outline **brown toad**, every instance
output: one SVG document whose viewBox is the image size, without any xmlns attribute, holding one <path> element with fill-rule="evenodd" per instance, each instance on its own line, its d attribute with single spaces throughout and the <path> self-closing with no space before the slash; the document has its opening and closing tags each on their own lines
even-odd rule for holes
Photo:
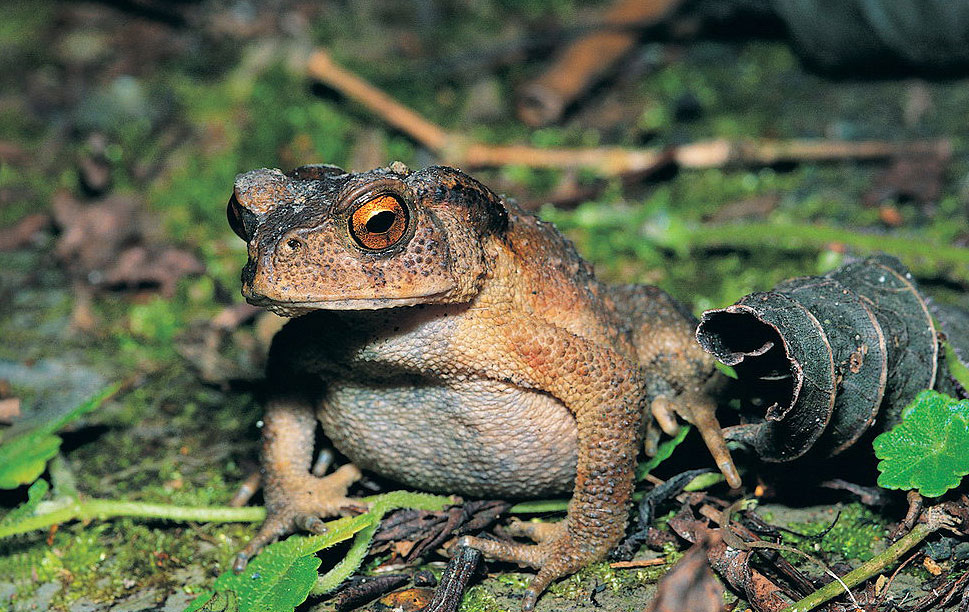
<svg viewBox="0 0 969 612">
<path fill-rule="evenodd" d="M 265 417 L 263 459 L 268 519 L 239 557 L 237 568 L 269 541 L 296 529 L 321 530 L 323 518 L 360 503 L 345 496 L 363 468 L 423 490 L 496 498 L 527 498 L 572 493 L 566 520 L 541 529 L 525 529 L 536 544 L 514 544 L 474 538 L 464 541 L 492 558 L 529 565 L 539 570 L 525 594 L 524 608 L 529 610 L 549 583 L 605 556 L 624 535 L 637 452 L 645 436 L 644 414 L 649 409 L 665 431 L 676 431 L 674 411 L 697 425 L 729 483 L 740 484 L 704 388 L 716 374 L 712 360 L 693 340 L 695 321 L 675 301 L 654 286 L 602 286 L 568 241 L 554 229 L 458 170 L 437 166 L 413 172 L 398 165 L 353 175 L 331 166 L 304 166 L 286 174 L 276 170 L 255 170 L 239 176 L 227 211 L 232 228 L 248 243 L 249 260 L 243 271 L 243 292 L 249 302 L 294 318 L 274 339 L 268 362 L 269 398 Z M 317 418 L 333 445 L 353 461 L 325 478 L 310 472 Z"/>
</svg>

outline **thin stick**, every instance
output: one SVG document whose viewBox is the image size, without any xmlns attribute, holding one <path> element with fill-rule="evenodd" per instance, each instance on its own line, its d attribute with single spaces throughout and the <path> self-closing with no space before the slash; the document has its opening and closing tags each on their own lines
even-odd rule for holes
<svg viewBox="0 0 969 612">
<path fill-rule="evenodd" d="M 311 76 L 364 106 L 371 112 L 435 153 L 446 163 L 467 167 L 490 167 L 516 164 L 539 168 L 576 169 L 592 169 L 603 175 L 619 175 L 647 172 L 672 161 L 683 167 L 696 169 L 722 167 L 728 165 L 767 165 L 785 161 L 826 161 L 848 159 L 875 159 L 901 155 L 935 155 L 945 157 L 951 155 L 951 143 L 945 139 L 904 142 L 866 141 L 862 142 L 819 140 L 815 139 L 782 141 L 739 141 L 715 140 L 683 145 L 675 148 L 637 149 L 614 147 L 540 149 L 524 145 L 490 145 L 477 142 L 462 134 L 448 131 L 401 104 L 390 96 L 336 63 L 325 50 L 318 49 L 308 58 L 307 69 Z"/>
<path fill-rule="evenodd" d="M 631 50 L 638 42 L 640 32 L 628 27 L 635 23 L 639 28 L 658 23 L 678 6 L 682 0 L 616 0 L 604 13 L 603 28 L 595 30 L 576 40 L 562 50 L 552 66 L 536 79 L 523 87 L 518 99 L 518 117 L 531 126 L 541 126 L 558 120 L 567 106 L 610 70 L 614 63 Z"/>
<path fill-rule="evenodd" d="M 664 565 L 668 563 L 667 559 L 664 556 L 659 558 L 642 560 L 623 561 L 613 562 L 609 564 L 609 567 L 613 569 L 631 569 L 651 567 Z"/>
<path fill-rule="evenodd" d="M 838 581 L 832 581 L 814 592 L 795 603 L 782 612 L 807 612 L 841 594 L 845 588 L 849 589 L 858 585 L 876 575 L 899 560 L 902 556 L 936 530 L 933 526 L 925 524 L 918 524 L 909 533 L 883 552 L 844 576 Z"/>
<path fill-rule="evenodd" d="M 310 56 L 307 67 L 310 75 L 335 89 L 344 95 L 361 103 L 373 113 L 433 151 L 441 151 L 447 146 L 452 137 L 442 128 L 425 119 L 414 111 L 402 105 L 390 96 L 334 62 L 329 54 L 322 50 L 318 50 Z"/>
</svg>

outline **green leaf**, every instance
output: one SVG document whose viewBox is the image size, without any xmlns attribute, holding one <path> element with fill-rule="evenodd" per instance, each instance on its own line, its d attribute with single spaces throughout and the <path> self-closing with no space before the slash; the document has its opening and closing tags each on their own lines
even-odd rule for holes
<svg viewBox="0 0 969 612">
<path fill-rule="evenodd" d="M 684 440 L 692 427 L 684 425 L 680 429 L 676 436 L 660 444 L 655 455 L 648 460 L 637 467 L 636 474 L 636 480 L 638 481 L 643 479 L 664 461 L 672 455 L 674 451 Z"/>
<path fill-rule="evenodd" d="M 105 389 L 90 399 L 56 418 L 13 436 L 0 444 L 0 489 L 11 489 L 33 482 L 44 472 L 47 462 L 57 454 L 61 443 L 61 438 L 53 434 L 72 421 L 97 408 L 112 395 L 117 392 L 119 385 L 115 384 Z"/>
<path fill-rule="evenodd" d="M 38 506 L 51 487 L 48 484 L 45 480 L 37 480 L 27 490 L 28 500 L 5 515 L 0 521 L 0 526 L 12 525 L 18 523 L 34 514 Z"/>
<path fill-rule="evenodd" d="M 327 533 L 313 536 L 294 536 L 271 545 L 251 561 L 242 573 L 225 572 L 216 579 L 213 589 L 202 594 L 193 601 L 185 612 L 217 612 L 291 612 L 306 599 L 311 590 L 322 592 L 317 584 L 318 578 L 317 571 L 321 563 L 315 553 L 359 534 L 345 559 L 320 579 L 334 588 L 355 571 L 365 556 L 373 535 L 384 513 L 394 508 L 407 507 L 428 510 L 439 510 L 451 502 L 450 498 L 419 493 L 396 491 L 365 499 L 372 504 L 370 512 L 350 518 L 343 518 L 327 523 Z"/>
<path fill-rule="evenodd" d="M 57 455 L 61 442 L 61 438 L 54 435 L 33 433 L 14 439 L 0 447 L 0 489 L 12 489 L 34 481 L 45 471 L 47 461 Z"/>
<path fill-rule="evenodd" d="M 962 477 L 969 473 L 969 400 L 959 401 L 934 391 L 922 391 L 904 411 L 902 421 L 892 429 L 876 437 L 873 443 L 876 456 L 880 459 L 878 485 L 890 489 L 916 489 L 925 497 L 936 497 L 959 485 Z"/>
<path fill-rule="evenodd" d="M 357 570 L 365 558 L 374 534 L 382 518 L 387 511 L 398 508 L 409 508 L 434 511 L 442 509 L 451 502 L 450 498 L 427 494 L 404 491 L 394 491 L 368 499 L 373 503 L 369 514 L 373 516 L 373 524 L 359 532 L 345 557 L 327 573 L 319 577 L 313 590 L 313 594 L 324 594 L 332 591 Z"/>
<path fill-rule="evenodd" d="M 321 562 L 315 553 L 347 539 L 372 523 L 372 516 L 368 513 L 351 518 L 338 519 L 327 524 L 328 532 L 313 536 L 294 536 L 268 546 L 248 564 L 243 572 L 236 574 L 230 570 L 220 575 L 213 584 L 213 591 L 201 595 L 192 602 L 185 612 L 231 609 L 243 612 L 262 612 L 291 611 L 305 600 L 316 581 L 318 568 Z"/>
</svg>

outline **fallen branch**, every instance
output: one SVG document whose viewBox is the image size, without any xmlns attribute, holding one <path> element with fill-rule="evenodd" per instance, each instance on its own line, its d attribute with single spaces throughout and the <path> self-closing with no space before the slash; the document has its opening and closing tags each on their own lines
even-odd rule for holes
<svg viewBox="0 0 969 612">
<path fill-rule="evenodd" d="M 678 6 L 682 0 L 616 0 L 604 14 L 603 28 L 593 31 L 573 42 L 562 51 L 548 70 L 536 79 L 523 87 L 518 98 L 518 117 L 530 126 L 546 125 L 559 119 L 566 107 L 611 69 L 615 62 L 628 53 L 639 42 L 639 31 L 631 27 L 642 28 L 659 22 Z"/>
<path fill-rule="evenodd" d="M 946 139 L 899 142 L 873 141 L 856 142 L 811 139 L 783 141 L 730 141 L 720 139 L 684 145 L 672 148 L 642 149 L 611 147 L 542 149 L 524 145 L 490 145 L 476 142 L 466 135 L 449 131 L 425 118 L 335 62 L 326 51 L 319 49 L 312 53 L 307 62 L 307 70 L 311 76 L 349 98 L 361 104 L 384 121 L 435 153 L 445 163 L 466 168 L 520 165 L 538 168 L 573 169 L 591 169 L 603 175 L 623 175 L 649 172 L 669 163 L 692 169 L 712 168 L 733 165 L 768 165 L 786 161 L 817 161 L 878 159 L 900 155 L 932 155 L 947 157 L 951 155 L 951 143 Z"/>
<path fill-rule="evenodd" d="M 669 561 L 664 557 L 659 557 L 659 558 L 640 560 L 610 562 L 609 567 L 613 569 L 636 569 L 666 565 Z"/>
</svg>

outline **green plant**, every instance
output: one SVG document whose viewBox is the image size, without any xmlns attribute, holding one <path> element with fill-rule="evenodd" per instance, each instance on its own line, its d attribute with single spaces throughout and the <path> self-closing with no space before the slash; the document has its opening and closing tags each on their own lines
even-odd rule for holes
<svg viewBox="0 0 969 612">
<path fill-rule="evenodd" d="M 934 391 L 927 390 L 921 392 L 902 414 L 902 421 L 889 431 L 879 435 L 873 442 L 876 456 L 881 460 L 877 467 L 881 473 L 878 479 L 879 486 L 890 489 L 917 489 L 923 496 L 936 497 L 957 486 L 969 471 L 969 400 L 959 401 Z"/>
<path fill-rule="evenodd" d="M 312 536 L 294 536 L 269 546 L 240 573 L 225 572 L 216 579 L 212 590 L 199 595 L 185 611 L 192 612 L 207 610 L 270 611 L 277 612 L 291 611 L 312 593 L 321 594 L 331 591 L 357 570 L 365 556 L 373 536 L 384 514 L 389 510 L 404 507 L 427 510 L 440 510 L 452 500 L 446 497 L 400 491 L 396 491 L 367 499 L 371 504 L 371 511 L 355 517 L 338 519 L 329 523 L 325 533 Z M 316 573 L 322 561 L 315 554 L 355 535 L 355 540 L 344 558 L 333 568 L 321 576 Z"/>
<path fill-rule="evenodd" d="M 63 440 L 56 433 L 66 425 L 95 409 L 118 391 L 120 385 L 114 385 L 103 390 L 87 401 L 61 414 L 24 428 L 12 434 L 8 432 L 7 436 L 0 436 L 0 489 L 11 489 L 34 482 L 46 469 L 47 462 L 56 455 Z"/>
</svg>

